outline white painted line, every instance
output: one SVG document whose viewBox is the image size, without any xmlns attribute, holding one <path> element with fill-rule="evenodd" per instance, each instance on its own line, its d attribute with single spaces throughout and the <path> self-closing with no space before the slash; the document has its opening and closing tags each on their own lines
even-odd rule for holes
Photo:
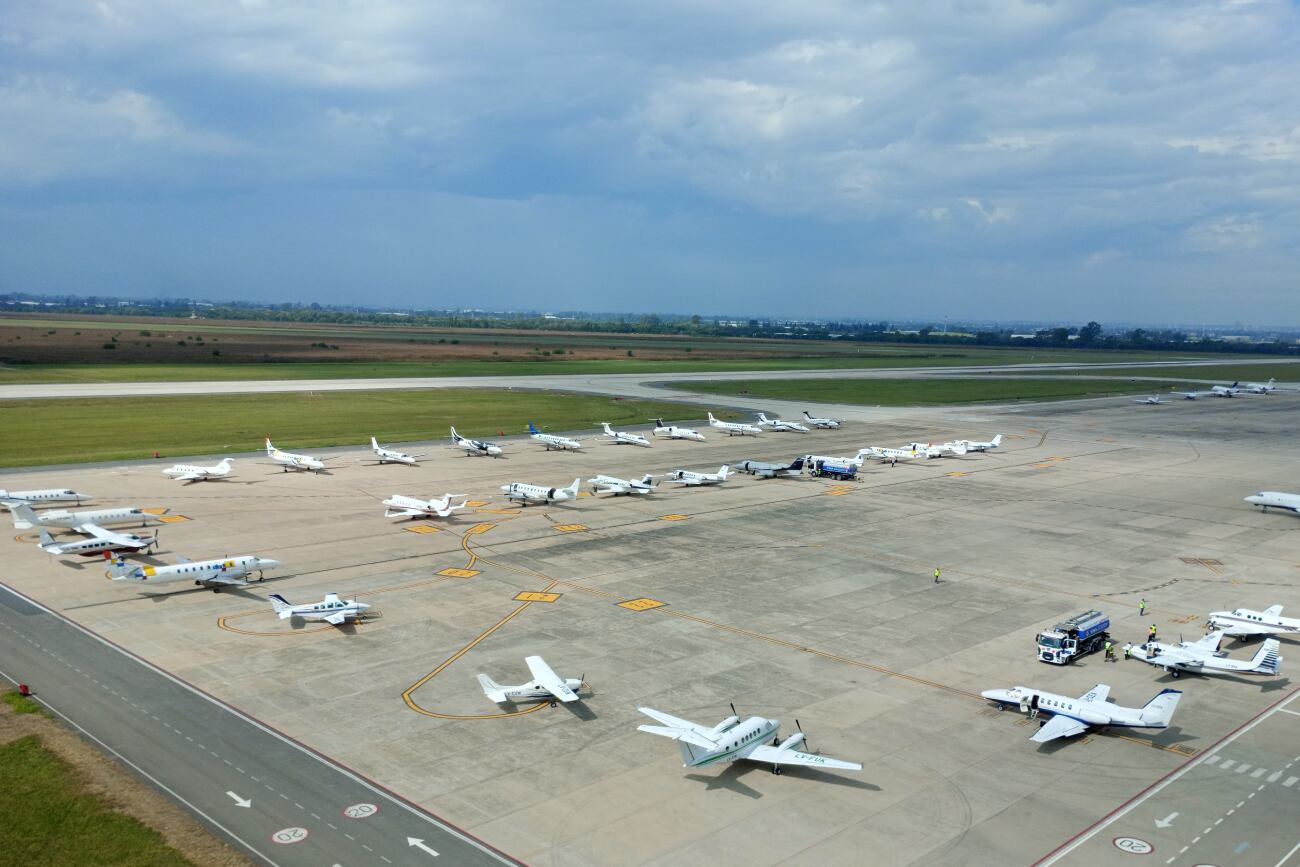
<svg viewBox="0 0 1300 867">
<path fill-rule="evenodd" d="M 1300 712 L 1289 710 L 1284 710 L 1283 712 L 1294 715 L 1300 716 Z"/>
<path fill-rule="evenodd" d="M 1243 763 L 1236 768 L 1235 773 L 1242 773 L 1246 771 L 1253 766 L 1247 763 Z"/>
<path fill-rule="evenodd" d="M 1220 769 L 1227 770 L 1235 764 L 1235 760 L 1226 760 L 1220 765 Z"/>
<path fill-rule="evenodd" d="M 1258 768 L 1250 775 L 1253 779 L 1257 779 L 1267 772 L 1267 769 L 1263 768 Z"/>
<path fill-rule="evenodd" d="M 1282 775 L 1284 771 L 1276 771 L 1268 777 L 1267 782 L 1272 783 L 1277 781 Z"/>
<path fill-rule="evenodd" d="M 1274 866 L 1277 867 L 1282 867 L 1300 848 L 1300 841 Z"/>
<path fill-rule="evenodd" d="M 1290 776 L 1281 784 L 1285 787 L 1289 788 L 1295 785 L 1296 781 L 1300 781 L 1300 777 Z"/>
<path fill-rule="evenodd" d="M 1220 760 L 1219 756 L 1215 755 L 1206 760 L 1206 765 L 1212 765 L 1216 763 Z"/>
</svg>

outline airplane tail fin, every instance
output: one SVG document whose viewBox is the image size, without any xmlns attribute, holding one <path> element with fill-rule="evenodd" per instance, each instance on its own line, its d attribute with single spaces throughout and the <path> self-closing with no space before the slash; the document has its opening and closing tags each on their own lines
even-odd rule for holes
<svg viewBox="0 0 1300 867">
<path fill-rule="evenodd" d="M 477 679 L 486 696 L 491 700 L 498 703 L 505 702 L 506 698 L 503 687 L 498 684 L 485 674 L 481 673 L 477 675 Z"/>
<path fill-rule="evenodd" d="M 730 466 L 724 464 L 719 468 L 718 474 L 721 480 L 725 481 L 729 475 L 731 470 Z"/>
<path fill-rule="evenodd" d="M 710 424 L 715 424 L 717 421 L 710 410 L 708 413 L 708 420 Z"/>
<path fill-rule="evenodd" d="M 805 459 L 801 456 L 792 461 L 788 468 L 789 470 L 801 473 L 804 467 Z"/>
<path fill-rule="evenodd" d="M 286 619 L 292 616 L 292 606 L 283 596 L 277 593 L 273 593 L 268 595 L 274 610 L 278 614 L 281 619 Z"/>
<path fill-rule="evenodd" d="M 528 423 L 528 429 L 531 434 L 536 434 L 541 433 L 530 420 Z"/>
<path fill-rule="evenodd" d="M 1275 378 L 1271 377 L 1267 383 L 1267 387 L 1271 388 L 1274 386 L 1275 382 Z"/>
<path fill-rule="evenodd" d="M 28 504 L 21 502 L 16 502 L 9 508 L 13 519 L 15 529 L 28 529 L 39 524 L 36 514 Z"/>
<path fill-rule="evenodd" d="M 1001 441 L 1003 437 L 1003 434 L 998 434 L 993 438 L 992 443 L 995 447 L 1000 446 Z"/>
<path fill-rule="evenodd" d="M 114 580 L 120 580 L 131 574 L 134 570 L 133 566 L 128 565 L 124 557 L 120 556 L 114 557 L 110 552 L 104 551 L 105 557 L 110 561 L 108 572 L 109 577 Z"/>
<path fill-rule="evenodd" d="M 40 541 L 40 546 L 43 547 L 55 544 L 55 540 L 46 528 L 42 527 L 39 531 Z"/>
<path fill-rule="evenodd" d="M 576 477 L 571 485 L 563 490 L 570 494 L 570 496 L 576 498 L 579 488 L 581 479 Z"/>
<path fill-rule="evenodd" d="M 650 473 L 646 473 L 640 481 L 639 483 L 650 486 L 654 487 L 658 483 L 653 481 L 653 475 Z"/>
<path fill-rule="evenodd" d="M 375 437 L 373 436 L 370 438 L 371 442 L 371 446 L 373 450 L 378 451 L 380 447 Z"/>
<path fill-rule="evenodd" d="M 660 428 L 667 427 L 664 423 L 662 418 L 655 418 L 653 421 L 655 422 L 656 426 Z"/>
<path fill-rule="evenodd" d="M 455 429 L 454 426 L 450 426 L 450 435 L 453 441 L 459 440 L 460 438 Z"/>
<path fill-rule="evenodd" d="M 266 451 L 268 455 L 274 454 L 275 448 L 272 443 L 268 436 L 265 440 Z"/>
<path fill-rule="evenodd" d="M 1280 642 L 1276 639 L 1267 639 L 1251 660 L 1257 672 L 1277 675 L 1283 658 L 1279 655 Z"/>
<path fill-rule="evenodd" d="M 1140 715 L 1141 720 L 1144 725 L 1158 727 L 1167 727 L 1171 720 L 1182 694 L 1180 690 L 1165 689 L 1146 704 L 1142 709 Z"/>
<path fill-rule="evenodd" d="M 605 434 L 612 437 L 615 433 L 608 422 L 602 422 L 602 426 Z"/>
</svg>

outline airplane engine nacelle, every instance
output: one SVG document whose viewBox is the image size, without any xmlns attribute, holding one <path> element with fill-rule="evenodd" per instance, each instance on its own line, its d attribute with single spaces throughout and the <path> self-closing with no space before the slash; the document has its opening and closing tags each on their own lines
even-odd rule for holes
<svg viewBox="0 0 1300 867">
<path fill-rule="evenodd" d="M 547 499 L 554 499 L 556 495 L 557 491 L 556 489 L 549 489 L 547 495 Z"/>
<path fill-rule="evenodd" d="M 1097 726 L 1101 726 L 1108 725 L 1111 721 L 1111 716 L 1090 710 L 1081 708 L 1077 714 L 1074 714 L 1090 725 Z"/>
<path fill-rule="evenodd" d="M 719 723 L 712 731 L 713 736 L 719 735 L 739 724 L 740 718 L 734 715 L 726 718 Z"/>
<path fill-rule="evenodd" d="M 778 749 L 783 751 L 793 749 L 801 744 L 805 741 L 805 734 L 802 732 L 798 732 L 785 739 L 779 746 Z"/>
</svg>

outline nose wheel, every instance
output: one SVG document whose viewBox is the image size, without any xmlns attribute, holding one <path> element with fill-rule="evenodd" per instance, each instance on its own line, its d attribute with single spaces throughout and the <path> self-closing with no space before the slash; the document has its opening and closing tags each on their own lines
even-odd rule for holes
<svg viewBox="0 0 1300 867">
<path fill-rule="evenodd" d="M 779 765 L 774 764 L 771 770 L 772 774 L 777 775 L 781 775 L 783 771 Z"/>
</svg>

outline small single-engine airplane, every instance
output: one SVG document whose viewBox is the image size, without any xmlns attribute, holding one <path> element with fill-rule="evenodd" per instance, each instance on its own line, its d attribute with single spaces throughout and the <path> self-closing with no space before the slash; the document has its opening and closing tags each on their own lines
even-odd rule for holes
<svg viewBox="0 0 1300 867">
<path fill-rule="evenodd" d="M 46 489 L 42 490 L 13 491 L 0 490 L 0 505 L 10 508 L 17 503 L 22 503 L 32 506 L 42 506 L 55 503 L 68 502 L 73 502 L 78 505 L 94 500 L 94 496 L 69 489 Z"/>
<path fill-rule="evenodd" d="M 1161 405 L 1160 395 L 1154 394 L 1148 397 L 1140 399 L 1133 399 L 1132 402 L 1145 405 Z"/>
<path fill-rule="evenodd" d="M 842 425 L 843 419 L 813 417 L 805 410 L 802 414 L 807 424 L 820 429 L 837 429 Z"/>
<path fill-rule="evenodd" d="M 325 622 L 336 626 L 364 618 L 364 612 L 370 608 L 370 604 L 351 600 L 342 600 L 336 593 L 327 593 L 321 602 L 293 605 L 280 594 L 273 593 L 268 595 L 274 610 L 280 619 L 298 618 L 303 620 Z"/>
<path fill-rule="evenodd" d="M 1003 437 L 1003 434 L 998 434 L 988 441 L 974 441 L 962 439 L 953 441 L 952 445 L 960 445 L 964 446 L 967 452 L 986 452 L 999 448 Z"/>
<path fill-rule="evenodd" d="M 1238 660 L 1227 658 L 1226 653 L 1219 650 L 1224 632 L 1215 630 L 1194 643 L 1181 641 L 1175 646 L 1151 640 L 1137 648 L 1133 654 L 1135 658 L 1162 669 L 1176 678 L 1184 671 L 1206 674 L 1220 673 L 1251 674 L 1273 676 L 1279 674 L 1282 658 L 1279 654 L 1280 644 L 1277 639 L 1268 638 L 1250 660 Z"/>
<path fill-rule="evenodd" d="M 806 736 L 796 719 L 797 732 L 784 740 L 779 738 L 780 720 L 753 716 L 743 721 L 735 714 L 734 705 L 732 715 L 710 728 L 646 707 L 638 707 L 640 712 L 656 720 L 661 725 L 639 725 L 637 730 L 672 739 L 678 743 L 684 767 L 701 767 L 720 763 L 747 760 L 771 765 L 772 774 L 780 774 L 783 765 L 795 765 L 846 770 L 862 770 L 861 763 L 842 761 L 811 753 L 800 752 L 794 748 L 806 743 Z"/>
<path fill-rule="evenodd" d="M 411 455 L 384 447 L 378 444 L 376 438 L 372 436 L 371 441 L 372 451 L 378 464 L 395 463 L 411 466 L 416 465 L 419 458 L 424 457 L 424 454 Z"/>
<path fill-rule="evenodd" d="M 1006 706 L 1017 706 L 1032 719 L 1045 715 L 1051 716 L 1029 740 L 1041 743 L 1081 734 L 1092 726 L 1119 726 L 1141 728 L 1167 728 L 1182 694 L 1179 690 L 1164 689 L 1142 708 L 1126 708 L 1107 701 L 1110 685 L 1098 684 L 1082 696 L 1074 698 L 1021 686 L 1005 689 L 984 690 L 980 695 L 996 703 L 1000 709 Z"/>
<path fill-rule="evenodd" d="M 606 422 L 601 422 L 604 430 L 603 435 L 611 440 L 613 444 L 629 444 L 641 446 L 650 447 L 651 443 L 645 436 L 628 432 L 620 431 L 616 431 Z"/>
<path fill-rule="evenodd" d="M 565 450 L 576 450 L 581 449 L 581 444 L 578 440 L 557 435 L 544 433 L 537 429 L 533 423 L 529 421 L 528 426 L 531 439 L 545 447 L 548 451 L 552 449 Z"/>
<path fill-rule="evenodd" d="M 273 463 L 282 467 L 283 471 L 287 472 L 291 470 L 300 471 L 308 471 L 319 473 L 325 470 L 324 459 L 319 459 L 311 456 L 283 451 L 273 446 L 269 438 L 265 440 L 267 455 Z"/>
<path fill-rule="evenodd" d="M 639 480 L 624 479 L 601 474 L 587 480 L 594 494 L 607 494 L 620 495 L 624 494 L 643 495 L 651 493 L 656 483 L 652 481 L 653 476 L 648 473 Z"/>
<path fill-rule="evenodd" d="M 37 526 L 76 529 L 88 524 L 102 526 L 128 524 L 137 524 L 142 527 L 158 522 L 169 509 L 160 509 L 147 511 L 132 507 L 110 509 L 72 511 L 65 509 L 55 509 L 38 513 L 25 504 L 18 504 L 11 509 L 15 529 L 25 530 Z"/>
<path fill-rule="evenodd" d="M 191 483 L 200 481 L 226 479 L 232 471 L 233 458 L 225 458 L 216 464 L 209 466 L 182 464 L 176 464 L 162 471 L 166 475 L 174 479 Z"/>
<path fill-rule="evenodd" d="M 572 484 L 566 488 L 551 488 L 523 483 L 513 483 L 501 486 L 501 490 L 508 500 L 517 501 L 526 506 L 532 503 L 541 503 L 562 502 L 576 499 L 578 494 L 580 478 L 575 478 Z"/>
<path fill-rule="evenodd" d="M 667 479 L 684 485 L 692 486 L 715 485 L 725 482 L 730 474 L 730 469 L 729 465 L 722 465 L 717 473 L 702 473 L 693 471 L 678 469 L 668 474 Z"/>
<path fill-rule="evenodd" d="M 562 678 L 539 656 L 529 656 L 524 659 L 534 680 L 517 686 L 506 686 L 497 683 L 485 674 L 478 674 L 477 678 L 486 696 L 492 701 L 498 703 L 514 703 L 536 700 L 548 701 L 552 707 L 561 702 L 574 702 L 580 700 L 577 691 L 583 687 L 583 679 Z"/>
<path fill-rule="evenodd" d="M 1245 502 L 1259 506 L 1265 513 L 1268 508 L 1275 508 L 1300 514 L 1300 494 L 1264 491 L 1244 498 Z"/>
<path fill-rule="evenodd" d="M 467 507 L 467 495 L 449 493 L 440 498 L 425 500 L 396 494 L 382 502 L 386 507 L 385 518 L 449 517 L 455 512 Z M 453 498 L 461 498 L 460 503 L 454 503 Z"/>
<path fill-rule="evenodd" d="M 131 581 L 149 584 L 157 584 L 182 581 L 193 581 L 195 585 L 209 587 L 216 593 L 224 586 L 246 586 L 250 575 L 256 571 L 259 581 L 265 579 L 264 571 L 281 567 L 281 561 L 250 555 L 245 555 L 200 561 L 194 561 L 178 556 L 176 564 L 157 566 L 128 564 L 124 557 L 111 558 L 111 554 L 105 553 L 105 557 L 111 559 L 108 577 L 115 581 Z"/>
<path fill-rule="evenodd" d="M 93 556 L 105 552 L 125 552 L 136 553 L 153 548 L 158 542 L 157 532 L 151 536 L 114 532 L 92 524 L 83 524 L 76 528 L 77 532 L 90 536 L 90 538 L 60 542 L 56 541 L 47 529 L 40 527 L 40 549 L 50 554 L 58 556 L 69 555 Z"/>
<path fill-rule="evenodd" d="M 660 418 L 653 419 L 656 425 L 652 432 L 654 436 L 672 439 L 688 439 L 696 441 L 706 441 L 705 436 L 693 429 L 667 424 Z"/>
<path fill-rule="evenodd" d="M 498 444 L 483 440 L 470 439 L 458 435 L 453 425 L 450 429 L 453 445 L 464 449 L 468 455 L 485 455 L 495 457 L 501 456 L 502 450 Z"/>
<path fill-rule="evenodd" d="M 794 477 L 803 475 L 804 457 L 798 457 L 788 464 L 773 463 L 753 460 L 745 460 L 736 465 L 737 470 L 753 475 L 759 478 Z"/>
<path fill-rule="evenodd" d="M 1282 617 L 1283 605 L 1274 605 L 1262 611 L 1240 608 L 1229 611 L 1213 612 L 1208 615 L 1207 621 L 1210 628 L 1232 637 L 1246 637 L 1254 635 L 1286 635 L 1292 637 L 1300 637 L 1300 619 Z"/>
<path fill-rule="evenodd" d="M 809 428 L 802 424 L 797 422 L 787 421 L 780 419 L 768 419 L 764 413 L 760 413 L 757 425 L 760 429 L 766 427 L 775 432 L 809 432 Z"/>
<path fill-rule="evenodd" d="M 760 429 L 753 425 L 742 423 L 718 421 L 710 411 L 708 414 L 708 422 L 711 427 L 725 433 L 729 436 L 734 436 L 757 435 L 761 433 Z"/>
</svg>

